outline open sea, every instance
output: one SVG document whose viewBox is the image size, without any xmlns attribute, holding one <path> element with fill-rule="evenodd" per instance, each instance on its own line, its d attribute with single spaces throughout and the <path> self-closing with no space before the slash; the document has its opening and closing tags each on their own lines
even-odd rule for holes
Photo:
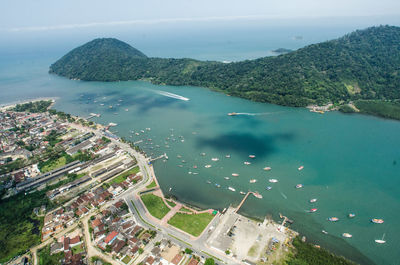
<svg viewBox="0 0 400 265">
<path fill-rule="evenodd" d="M 118 123 L 111 130 L 118 135 L 139 143 L 140 147 L 153 157 L 165 153 L 170 157 L 166 162 L 159 160 L 154 163 L 155 171 L 164 192 L 194 206 L 221 210 L 230 205 L 237 205 L 242 199 L 241 191 L 258 191 L 263 195 L 263 200 L 250 196 L 240 211 L 243 215 L 259 218 L 270 216 L 279 221 L 279 212 L 295 221 L 292 227 L 313 242 L 363 264 L 400 264 L 400 229 L 397 225 L 400 218 L 400 122 L 361 115 L 347 115 L 336 112 L 317 114 L 301 108 L 292 108 L 252 102 L 211 91 L 205 88 L 160 86 L 141 81 L 113 82 L 108 83 L 75 81 L 47 74 L 49 65 L 73 48 L 101 34 L 97 32 L 91 35 L 77 34 L 74 38 L 69 31 L 66 38 L 55 38 L 56 33 L 47 37 L 48 42 L 35 40 L 35 47 L 24 48 L 24 44 L 8 46 L 3 43 L 0 53 L 0 104 L 39 97 L 58 97 L 55 109 L 85 117 L 94 112 L 102 115 L 92 120 L 103 124 Z M 357 27 L 333 26 L 275 26 L 234 27 L 225 25 L 207 31 L 196 28 L 163 29 L 131 32 L 127 27 L 111 35 L 111 28 L 106 36 L 115 36 L 137 48 L 149 56 L 170 57 L 233 61 L 274 55 L 271 50 L 278 48 L 297 49 L 309 44 L 335 38 L 351 31 Z M 386 244 L 378 245 L 373 241 L 385 235 Z M 370 218 L 383 218 L 384 224 L 372 224 Z M 334 223 L 326 220 L 334 216 L 341 220 Z M 342 238 L 344 232 L 352 234 L 353 238 Z M 269 183 L 270 178 L 278 179 L 278 183 Z M 346 216 L 354 212 L 357 216 L 351 219 Z M 241 113 L 236 116 L 227 116 L 231 112 Z M 309 213 L 310 208 L 318 208 L 317 212 Z M 314 204 L 308 201 L 313 198 L 319 199 Z M 303 184 L 303 188 L 295 189 L 296 184 Z M 270 172 L 262 169 L 267 166 L 271 167 Z M 250 183 L 249 179 L 256 179 L 257 183 Z M 229 186 L 235 188 L 236 192 L 228 190 Z M 329 234 L 322 234 L 325 229 Z"/>
</svg>

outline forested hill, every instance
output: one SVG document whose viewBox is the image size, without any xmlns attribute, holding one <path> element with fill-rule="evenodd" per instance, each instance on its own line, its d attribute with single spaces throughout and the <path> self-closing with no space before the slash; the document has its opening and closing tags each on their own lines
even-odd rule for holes
<svg viewBox="0 0 400 265">
<path fill-rule="evenodd" d="M 260 59 L 229 63 L 225 63 L 184 59 L 149 58 L 127 44 L 114 39 L 97 39 L 73 50 L 50 67 L 50 72 L 70 78 L 92 81 L 106 81 L 148 79 L 155 83 L 175 85 L 187 85 L 202 86 L 256 101 L 293 106 L 305 106 L 312 103 L 323 104 L 329 102 L 337 103 L 363 99 L 396 100 L 400 99 L 400 28 L 392 26 L 378 26 L 356 31 L 337 39 L 307 46 L 298 50 L 274 57 L 265 57 Z"/>
</svg>

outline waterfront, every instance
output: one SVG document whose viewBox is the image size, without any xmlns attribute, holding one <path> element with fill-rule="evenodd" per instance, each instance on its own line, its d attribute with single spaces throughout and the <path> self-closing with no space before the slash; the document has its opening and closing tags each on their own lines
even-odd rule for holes
<svg viewBox="0 0 400 265">
<path fill-rule="evenodd" d="M 165 193 L 170 193 L 183 201 L 200 207 L 222 209 L 241 200 L 240 190 L 257 190 L 263 195 L 263 199 L 250 198 L 243 206 L 241 213 L 262 218 L 267 214 L 272 214 L 276 219 L 279 212 L 295 220 L 294 228 L 305 233 L 319 244 L 356 258 L 363 259 L 346 242 L 356 248 L 379 264 L 392 264 L 400 258 L 398 252 L 400 232 L 396 224 L 400 214 L 394 210 L 400 207 L 398 168 L 400 160 L 400 141 L 397 136 L 400 129 L 400 122 L 359 115 L 345 115 L 335 112 L 322 115 L 299 109 L 256 103 L 223 95 L 203 88 L 156 86 L 143 82 L 88 83 L 68 80 L 47 74 L 48 65 L 63 54 L 51 57 L 25 59 L 8 65 L 3 61 L 0 75 L 1 103 L 36 97 L 61 97 L 55 104 L 56 109 L 85 117 L 92 113 L 100 113 L 101 117 L 93 120 L 105 124 L 112 122 L 119 124 L 112 129 L 119 135 L 134 141 L 145 140 L 140 146 L 149 154 L 153 152 L 157 155 L 166 152 L 169 157 L 168 162 L 157 161 L 155 165 L 156 174 Z M 313 214 L 307 213 L 311 206 L 308 200 L 317 197 L 318 212 Z M 164 96 L 159 90 L 176 94 L 191 99 L 186 101 Z M 378 246 L 373 240 L 381 237 L 384 232 L 388 243 Z M 385 223 L 381 225 L 370 224 L 369 218 L 384 218 Z M 226 114 L 233 111 L 258 115 L 242 115 L 231 117 Z M 338 223 L 330 223 L 326 219 L 332 215 L 341 218 Z M 354 238 L 343 240 L 340 236 L 344 232 L 352 233 Z M 345 216 L 350 212 L 356 213 L 356 218 L 351 220 Z M 280 181 L 274 185 L 268 182 L 269 177 Z M 305 188 L 298 190 L 293 187 L 301 182 Z M 268 172 L 261 170 L 266 166 L 271 166 L 272 170 Z M 228 191 L 227 186 L 235 187 L 236 192 Z M 250 184 L 249 179 L 258 179 L 257 183 Z M 322 234 L 322 229 L 330 232 L 329 236 Z M 243 161 L 250 161 L 252 165 L 244 166 Z M 296 170 L 300 165 L 304 165 L 304 171 Z M 251 154 L 256 154 L 255 160 L 247 157 Z M 239 173 L 239 177 L 231 177 L 234 172 Z M 218 157 L 220 161 L 210 161 L 214 157 Z M 215 183 L 221 184 L 221 188 L 215 188 Z M 272 190 L 266 191 L 266 186 L 272 186 Z M 192 165 L 198 165 L 196 172 Z M 131 134 L 132 130 L 140 135 Z M 229 153 L 231 158 L 224 158 Z M 204 168 L 209 163 L 211 168 Z"/>
</svg>

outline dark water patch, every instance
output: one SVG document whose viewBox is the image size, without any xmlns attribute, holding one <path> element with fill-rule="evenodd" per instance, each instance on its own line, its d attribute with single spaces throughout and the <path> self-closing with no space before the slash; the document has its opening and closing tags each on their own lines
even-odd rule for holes
<svg viewBox="0 0 400 265">
<path fill-rule="evenodd" d="M 196 138 L 196 145 L 199 147 L 208 146 L 222 152 L 228 152 L 233 151 L 238 152 L 242 154 L 249 154 L 249 150 L 251 150 L 250 152 L 255 154 L 259 157 L 264 158 L 276 152 L 276 146 L 278 141 L 292 141 L 294 137 L 296 136 L 292 133 L 269 135 L 256 136 L 252 134 L 248 133 L 230 133 L 228 134 L 219 135 L 213 138 L 202 137 Z"/>
</svg>

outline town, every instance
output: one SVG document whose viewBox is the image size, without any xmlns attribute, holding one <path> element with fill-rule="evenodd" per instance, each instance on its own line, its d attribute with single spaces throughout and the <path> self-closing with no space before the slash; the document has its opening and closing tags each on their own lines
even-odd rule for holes
<svg viewBox="0 0 400 265">
<path fill-rule="evenodd" d="M 284 226 L 288 219 L 279 224 L 266 218 L 263 222 L 252 220 L 237 213 L 240 207 L 252 192 L 247 193 L 240 205 L 236 207 L 231 206 L 222 210 L 208 209 L 197 209 L 165 196 L 159 185 L 152 166 L 152 160 L 131 143 L 112 134 L 106 126 L 51 109 L 54 100 L 41 100 L 3 108 L 0 113 L 1 144 L 0 163 L 1 198 L 6 201 L 4 211 L 11 211 L 3 219 L 9 218 L 8 228 L 1 231 L 2 235 L 12 241 L 14 229 L 18 226 L 30 226 L 25 236 L 30 239 L 18 249 L 5 249 L 10 264 L 174 264 L 270 264 L 291 252 L 291 242 L 298 234 Z M 23 209 L 31 212 L 24 212 L 25 220 L 19 219 L 18 214 Z M 166 153 L 161 158 L 168 159 Z"/>
</svg>

